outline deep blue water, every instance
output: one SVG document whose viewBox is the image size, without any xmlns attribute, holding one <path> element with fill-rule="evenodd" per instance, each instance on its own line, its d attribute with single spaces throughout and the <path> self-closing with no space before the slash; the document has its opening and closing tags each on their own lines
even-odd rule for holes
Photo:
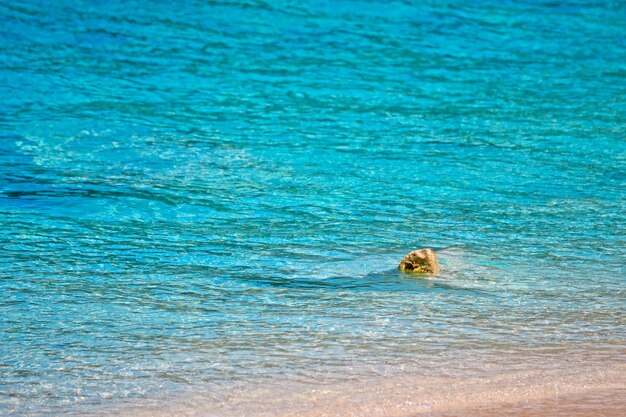
<svg viewBox="0 0 626 417">
<path fill-rule="evenodd" d="M 606 1 L 251 1 L 161 2 L 0 0 L 0 415 L 83 413 L 123 401 L 147 400 L 198 384 L 227 384 L 248 379 L 315 372 L 356 375 L 378 364 L 405 366 L 418 358 L 425 363 L 455 354 L 516 355 L 539 361 L 551 349 L 567 352 L 601 349 L 613 360 L 626 346 L 626 3 Z M 444 269 L 436 279 L 414 279 L 394 271 L 403 254 L 418 247 L 449 248 L 439 254 Z"/>
</svg>

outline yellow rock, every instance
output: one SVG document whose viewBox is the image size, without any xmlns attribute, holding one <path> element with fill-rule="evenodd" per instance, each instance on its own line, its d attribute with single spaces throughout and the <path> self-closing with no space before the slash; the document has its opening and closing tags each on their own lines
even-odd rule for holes
<svg viewBox="0 0 626 417">
<path fill-rule="evenodd" d="M 439 272 L 439 266 L 434 250 L 427 248 L 415 250 L 406 255 L 398 267 L 398 270 L 409 273 L 422 273 L 435 274 Z"/>
</svg>

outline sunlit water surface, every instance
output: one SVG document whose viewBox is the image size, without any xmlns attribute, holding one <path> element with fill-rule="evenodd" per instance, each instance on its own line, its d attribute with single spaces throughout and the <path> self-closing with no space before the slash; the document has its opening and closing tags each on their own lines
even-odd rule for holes
<svg viewBox="0 0 626 417">
<path fill-rule="evenodd" d="M 0 415 L 80 415 L 152 404 L 159 399 L 202 393 L 202 401 L 225 405 L 235 387 L 262 385 L 284 393 L 296 381 L 304 387 L 412 375 L 434 378 L 478 378 L 494 366 L 498 375 L 550 367 L 554 381 L 577 370 L 621 363 L 626 353 L 625 229 L 626 115 L 626 6 L 623 2 L 489 1 L 366 2 L 342 1 L 107 2 L 30 0 L 21 2 L 0 1 Z M 394 270 L 405 253 L 420 246 L 438 248 L 443 270 L 435 279 L 415 279 Z"/>
</svg>

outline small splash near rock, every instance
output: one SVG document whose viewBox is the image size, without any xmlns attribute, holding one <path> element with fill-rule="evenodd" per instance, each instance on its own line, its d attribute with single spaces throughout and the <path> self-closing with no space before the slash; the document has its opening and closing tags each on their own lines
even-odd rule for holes
<svg viewBox="0 0 626 417">
<path fill-rule="evenodd" d="M 421 249 L 415 250 L 406 255 L 397 268 L 402 272 L 411 273 L 419 273 L 434 274 L 438 273 L 440 269 L 435 252 L 429 248 L 425 248 Z"/>
</svg>

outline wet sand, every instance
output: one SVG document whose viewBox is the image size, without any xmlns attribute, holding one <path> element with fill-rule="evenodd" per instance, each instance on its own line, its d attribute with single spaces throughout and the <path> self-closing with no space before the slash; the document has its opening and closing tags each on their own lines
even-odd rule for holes
<svg viewBox="0 0 626 417">
<path fill-rule="evenodd" d="M 449 417 L 492 417 L 499 416 L 522 417 L 550 417 L 554 416 L 583 417 L 621 417 L 626 415 L 626 389 L 607 389 L 603 390 L 592 390 L 547 398 L 510 403 L 506 402 L 496 402 L 470 406 L 463 408 L 419 414 L 418 416 Z"/>
<path fill-rule="evenodd" d="M 494 416 L 535 417 L 543 416 L 608 417 L 626 416 L 626 365 L 619 363 L 608 363 L 601 366 L 596 365 L 560 369 L 551 364 L 530 369 L 517 370 L 505 367 L 480 371 L 474 369 L 458 375 L 407 374 L 396 377 L 362 377 L 334 383 L 323 382 L 321 374 L 318 378 L 298 377 L 277 378 L 263 383 L 245 384 L 218 392 L 214 390 L 201 394 L 197 391 L 163 401 L 123 408 L 107 415 L 146 416 L 241 417 L 414 417 L 431 416 L 435 417 L 456 416 L 489 417 Z"/>
<path fill-rule="evenodd" d="M 224 413 L 214 409 L 210 411 L 201 406 L 195 409 L 183 407 L 177 409 L 141 411 L 136 409 L 122 415 L 135 416 L 182 416 L 205 417 L 232 416 L 315 417 L 383 417 L 497 417 L 501 416 L 520 417 L 554 417 L 558 416 L 579 417 L 622 417 L 626 415 L 626 388 L 620 389 L 593 389 L 588 391 L 543 398 L 531 399 L 514 402 L 501 401 L 468 405 L 463 407 L 448 406 L 444 403 L 434 406 L 425 406 L 429 411 L 410 411 L 405 403 L 398 403 L 391 405 L 385 402 L 349 406 L 336 404 L 328 404 L 315 409 L 296 411 L 279 412 L 275 413 L 268 410 L 264 410 L 257 413 L 251 410 L 242 410 L 238 413 L 232 411 Z M 405 407 L 406 411 L 397 411 Z M 261 410 L 266 408 L 259 404 Z"/>
</svg>

